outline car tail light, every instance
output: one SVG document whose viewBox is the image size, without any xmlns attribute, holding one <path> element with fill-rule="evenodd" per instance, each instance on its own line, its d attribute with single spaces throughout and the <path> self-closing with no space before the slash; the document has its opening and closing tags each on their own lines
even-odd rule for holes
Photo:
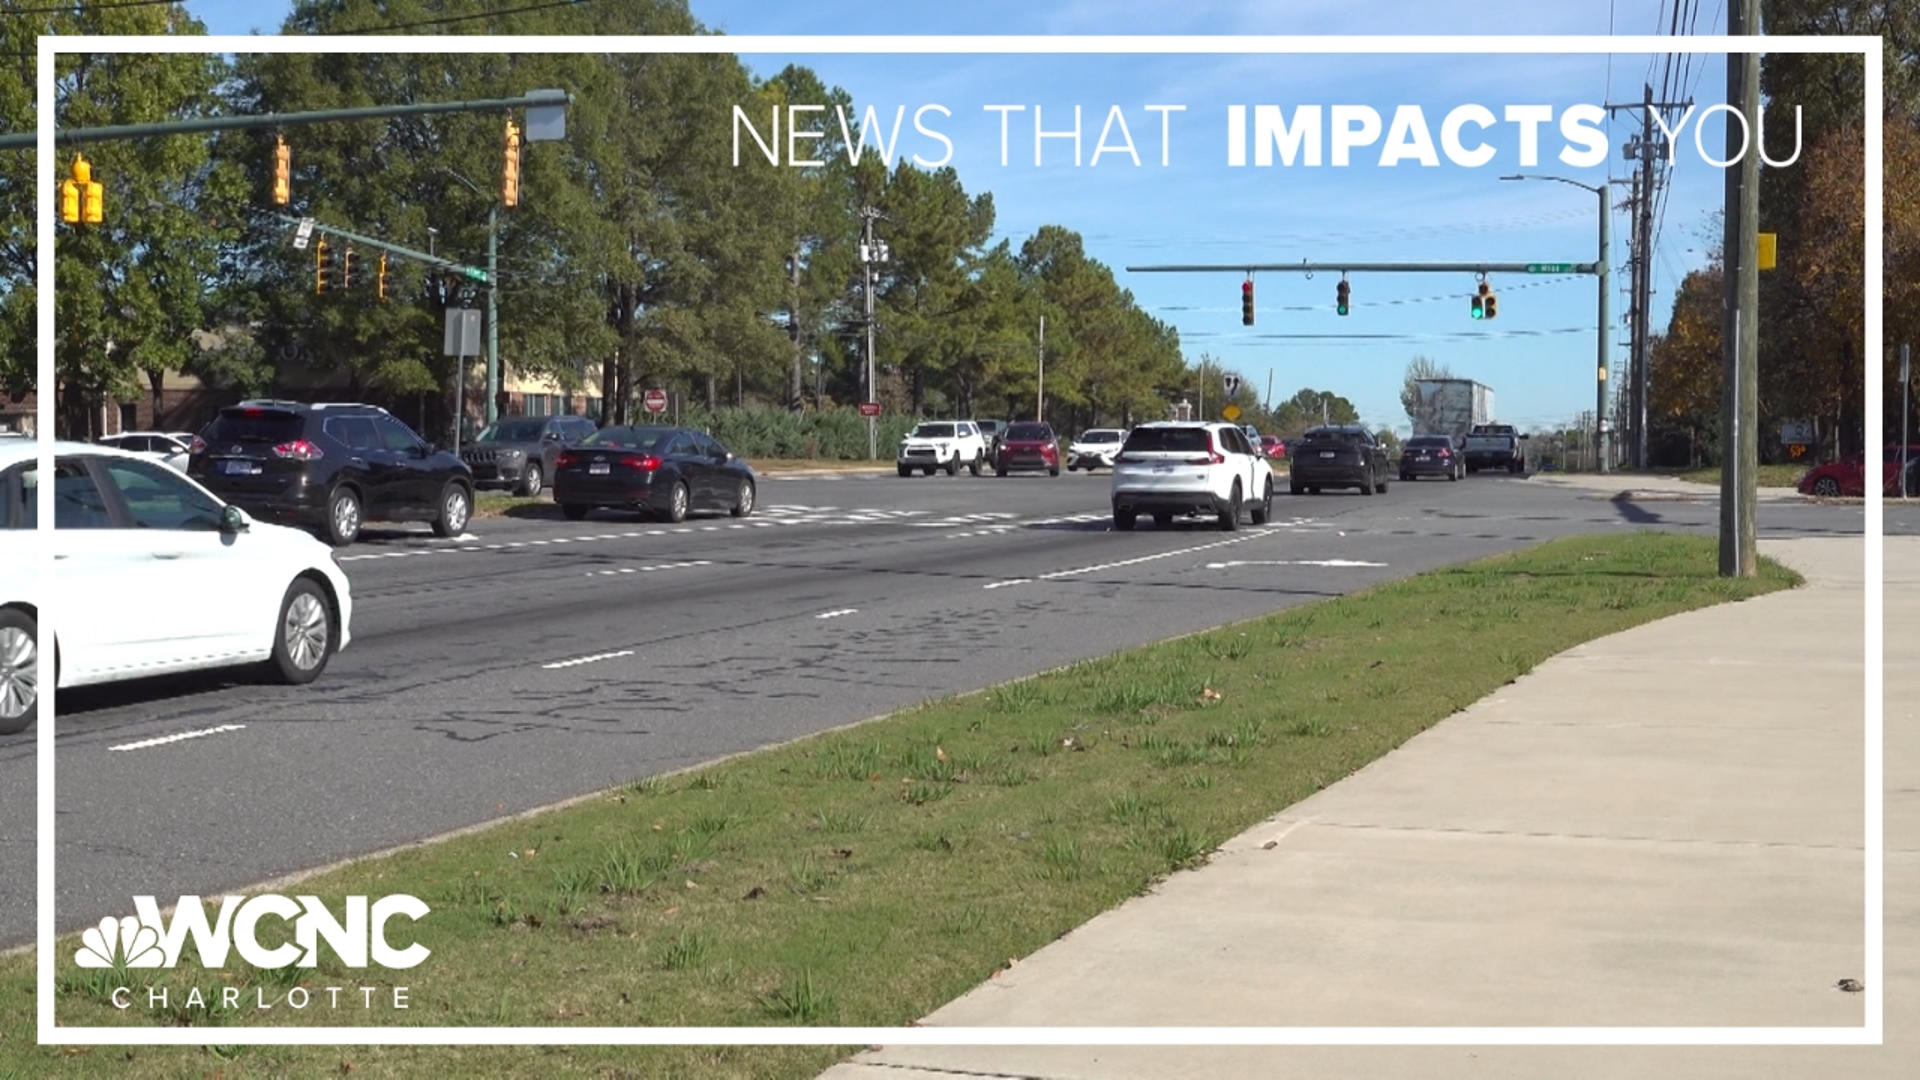
<svg viewBox="0 0 1920 1080">
<path fill-rule="evenodd" d="M 1443 458 L 1451 457 L 1452 453 L 1452 450 L 1443 448 L 1437 451 L 1438 455 Z"/>
<path fill-rule="evenodd" d="M 207 444 L 200 436 L 196 435 L 192 440 L 189 451 L 193 455 L 204 454 L 207 450 Z"/>
<path fill-rule="evenodd" d="M 1211 436 L 1209 436 L 1209 452 L 1204 456 L 1190 458 L 1185 460 L 1184 464 L 1196 465 L 1223 464 L 1225 460 L 1224 456 L 1217 450 L 1217 445 L 1212 442 Z"/>
<path fill-rule="evenodd" d="M 629 455 L 619 460 L 622 465 L 642 471 L 652 471 L 658 469 L 663 462 L 659 457 L 651 455 L 642 456 L 636 455 Z"/>
<path fill-rule="evenodd" d="M 575 464 L 579 461 L 577 455 L 569 451 L 564 451 L 556 457 L 556 468 L 570 466 Z"/>
<path fill-rule="evenodd" d="M 324 455 L 320 448 L 304 439 L 280 444 L 272 448 L 275 455 L 281 458 L 303 461 L 320 460 Z"/>
</svg>

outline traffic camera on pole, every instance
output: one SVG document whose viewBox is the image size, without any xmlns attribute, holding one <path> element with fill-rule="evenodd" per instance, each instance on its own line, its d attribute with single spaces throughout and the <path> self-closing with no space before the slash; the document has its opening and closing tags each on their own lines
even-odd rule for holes
<svg viewBox="0 0 1920 1080">
<path fill-rule="evenodd" d="M 276 136 L 274 180 L 272 190 L 272 201 L 277 205 L 287 205 L 290 200 L 290 149 L 283 138 Z"/>
<path fill-rule="evenodd" d="M 510 118 L 506 121 L 503 172 L 502 205 L 509 207 L 517 207 L 519 200 L 521 131 Z"/>
<path fill-rule="evenodd" d="M 1244 326 L 1253 326 L 1255 322 L 1254 285 L 1250 277 L 1242 285 L 1242 321 Z"/>
<path fill-rule="evenodd" d="M 1348 281 L 1343 277 L 1336 287 L 1336 313 L 1341 316 L 1348 316 L 1350 308 L 1350 286 Z"/>
</svg>

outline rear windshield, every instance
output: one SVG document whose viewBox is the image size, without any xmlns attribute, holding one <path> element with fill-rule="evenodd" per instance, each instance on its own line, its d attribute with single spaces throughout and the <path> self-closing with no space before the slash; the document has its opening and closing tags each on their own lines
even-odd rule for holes
<svg viewBox="0 0 1920 1080">
<path fill-rule="evenodd" d="M 278 410 L 246 408 L 224 409 L 208 427 L 202 437 L 208 444 L 239 443 L 265 443 L 278 444 L 301 439 L 304 434 L 304 417 L 299 414 Z"/>
<path fill-rule="evenodd" d="M 524 419 L 504 420 L 482 431 L 476 441 L 508 443 L 540 441 L 546 424 L 544 419 Z"/>
<path fill-rule="evenodd" d="M 1515 429 L 1508 425 L 1481 425 L 1473 428 L 1471 433 L 1476 435 L 1497 436 L 1510 436 L 1515 434 Z"/>
<path fill-rule="evenodd" d="M 617 426 L 602 429 L 582 440 L 580 445 L 621 449 L 651 449 L 675 431 L 669 428 Z"/>
<path fill-rule="evenodd" d="M 1045 441 L 1053 438 L 1053 432 L 1048 426 L 1041 424 L 1027 423 L 1011 425 L 1007 430 L 1006 437 L 1008 441 Z"/>
<path fill-rule="evenodd" d="M 1316 442 L 1332 441 L 1345 442 L 1361 442 L 1365 440 L 1365 434 L 1360 431 L 1332 429 L 1322 429 L 1306 432 L 1306 440 Z"/>
<path fill-rule="evenodd" d="M 927 438 L 951 438 L 955 436 L 955 426 L 950 423 L 923 423 L 918 426 L 913 433 L 916 437 Z"/>
<path fill-rule="evenodd" d="M 1410 439 L 1406 444 L 1409 448 L 1432 447 L 1444 448 L 1451 446 L 1451 439 L 1444 436 L 1423 436 Z"/>
<path fill-rule="evenodd" d="M 1212 446 L 1208 432 L 1201 428 L 1136 428 L 1129 434 L 1124 447 L 1125 451 L 1144 452 L 1211 452 Z"/>
<path fill-rule="evenodd" d="M 1122 433 L 1116 430 L 1090 430 L 1082 434 L 1082 441 L 1089 443 L 1108 443 L 1121 441 Z"/>
</svg>

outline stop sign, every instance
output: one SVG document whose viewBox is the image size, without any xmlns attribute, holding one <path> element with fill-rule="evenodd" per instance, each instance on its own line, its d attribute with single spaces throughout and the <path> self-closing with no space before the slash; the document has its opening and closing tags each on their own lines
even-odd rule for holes
<svg viewBox="0 0 1920 1080">
<path fill-rule="evenodd" d="M 643 404 L 647 411 L 656 414 L 664 412 L 668 404 L 668 397 L 664 389 L 648 389 L 643 396 Z"/>
</svg>

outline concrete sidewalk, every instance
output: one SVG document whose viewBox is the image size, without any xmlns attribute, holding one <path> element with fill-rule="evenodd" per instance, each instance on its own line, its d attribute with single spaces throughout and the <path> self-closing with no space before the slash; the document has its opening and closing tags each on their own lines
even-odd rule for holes
<svg viewBox="0 0 1920 1080">
<path fill-rule="evenodd" d="M 1211 862 L 1103 915 L 924 1019 L 924 1026 L 1239 1026 L 1854 1027 L 1864 1024 L 1868 994 L 1839 991 L 1839 979 L 1869 979 L 1864 951 L 1864 541 L 1815 539 L 1763 543 L 1763 551 L 1805 574 L 1806 587 L 1683 615 L 1580 646 L 1410 741 L 1394 753 L 1227 843 Z M 1830 1074 L 1887 1078 L 1920 1076 L 1920 774 L 1913 716 L 1920 685 L 1911 659 L 1920 630 L 1920 538 L 1892 538 L 1886 550 L 1886 984 L 1885 1047 L 881 1047 L 829 1070 L 831 1080 L 987 1077 L 1743 1077 Z"/>
<path fill-rule="evenodd" d="M 1718 485 L 1667 476 L 1619 473 L 1606 474 L 1584 473 L 1535 473 L 1528 477 L 1529 481 L 1547 485 L 1580 488 L 1602 498 L 1617 497 L 1645 499 L 1687 498 L 1717 501 L 1720 493 Z M 1790 487 L 1762 487 L 1757 489 L 1756 499 L 1761 502 L 1805 502 L 1810 500 Z"/>
</svg>

